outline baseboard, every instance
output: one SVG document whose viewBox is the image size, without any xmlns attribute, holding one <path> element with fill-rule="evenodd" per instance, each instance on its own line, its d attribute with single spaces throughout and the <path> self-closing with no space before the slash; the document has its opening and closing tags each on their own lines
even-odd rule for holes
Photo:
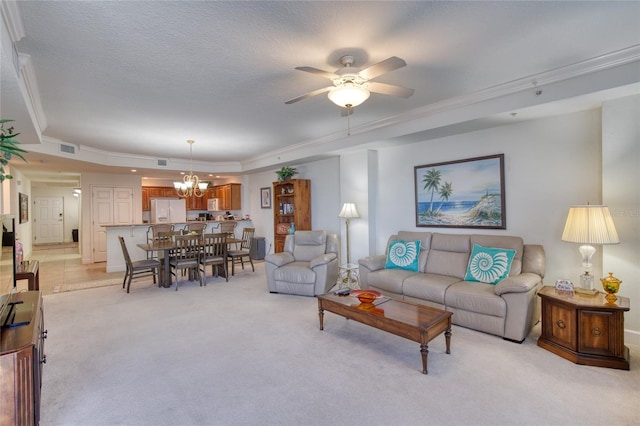
<svg viewBox="0 0 640 426">
<path fill-rule="evenodd" d="M 625 344 L 630 344 L 636 346 L 640 346 L 640 332 L 635 330 L 624 329 L 624 338 Z"/>
</svg>

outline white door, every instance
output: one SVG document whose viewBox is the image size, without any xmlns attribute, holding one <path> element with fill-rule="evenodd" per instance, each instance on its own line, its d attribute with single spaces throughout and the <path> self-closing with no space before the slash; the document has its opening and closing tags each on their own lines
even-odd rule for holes
<svg viewBox="0 0 640 426">
<path fill-rule="evenodd" d="M 107 240 L 106 225 L 126 225 L 133 224 L 133 189 L 129 187 L 118 188 L 108 187 L 92 187 L 92 238 L 93 262 L 105 262 L 107 259 Z"/>
<path fill-rule="evenodd" d="M 63 197 L 34 197 L 34 243 L 39 244 L 62 243 L 64 240 L 64 222 Z"/>
</svg>

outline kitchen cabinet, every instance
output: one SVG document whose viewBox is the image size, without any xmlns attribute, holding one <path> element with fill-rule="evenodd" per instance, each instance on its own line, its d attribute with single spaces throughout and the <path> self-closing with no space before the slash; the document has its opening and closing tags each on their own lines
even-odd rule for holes
<svg viewBox="0 0 640 426">
<path fill-rule="evenodd" d="M 218 207 L 219 211 L 224 211 L 241 210 L 241 184 L 237 183 L 229 183 L 231 184 L 218 185 L 209 189 L 206 195 L 207 199 L 218 199 Z M 203 209 L 207 210 L 206 200 L 205 199 Z"/>
</svg>

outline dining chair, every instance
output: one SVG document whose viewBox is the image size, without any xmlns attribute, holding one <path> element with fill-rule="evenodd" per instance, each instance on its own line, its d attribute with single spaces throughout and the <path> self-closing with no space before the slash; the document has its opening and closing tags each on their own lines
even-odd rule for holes
<svg viewBox="0 0 640 426">
<path fill-rule="evenodd" d="M 159 233 L 170 232 L 174 229 L 172 224 L 154 224 L 150 225 L 147 231 L 147 241 L 150 243 L 159 238 L 158 237 Z M 147 258 L 151 259 L 155 259 L 159 257 L 157 252 L 149 251 L 147 254 Z"/>
<path fill-rule="evenodd" d="M 207 224 L 206 222 L 190 222 L 186 224 L 186 225 L 183 232 L 185 234 L 191 234 L 195 233 L 198 235 L 203 235 Z"/>
<path fill-rule="evenodd" d="M 228 282 L 227 253 L 227 234 L 213 233 L 211 234 L 205 234 L 203 237 L 203 248 L 200 259 L 200 265 L 202 268 L 204 286 L 206 286 L 206 267 L 211 265 L 212 276 L 214 276 L 214 267 L 215 269 L 215 276 L 218 277 L 218 268 L 222 267 L 226 281 Z"/>
<path fill-rule="evenodd" d="M 128 294 L 130 291 L 130 286 L 133 279 L 149 276 L 153 276 L 153 283 L 156 284 L 156 277 L 160 268 L 160 261 L 153 259 L 147 259 L 136 261 L 131 260 L 124 238 L 122 236 L 118 236 L 119 241 L 121 246 L 126 266 L 125 276 L 123 282 L 123 288 L 125 288 Z"/>
<path fill-rule="evenodd" d="M 239 249 L 228 250 L 227 258 L 231 261 L 232 271 L 232 275 L 236 274 L 235 273 L 235 264 L 240 263 L 242 266 L 243 271 L 244 269 L 244 262 L 246 258 L 249 261 L 252 267 L 253 272 L 255 272 L 255 268 L 250 255 L 251 246 L 253 243 L 253 239 L 255 232 L 255 228 L 244 228 L 242 235 L 242 241 Z"/>
<path fill-rule="evenodd" d="M 177 235 L 175 238 L 175 246 L 170 252 L 170 257 L 169 261 L 171 272 L 176 278 L 176 292 L 178 289 L 178 270 L 189 270 L 189 277 L 192 277 L 191 273 L 195 274 L 195 278 L 200 282 L 200 286 L 204 286 L 202 280 L 200 273 L 199 265 L 202 243 L 202 237 L 198 235 Z"/>
<path fill-rule="evenodd" d="M 219 232 L 222 233 L 228 233 L 232 235 L 233 236 L 235 229 L 237 225 L 237 222 L 233 221 L 230 221 L 226 222 L 221 222 L 219 226 Z"/>
</svg>

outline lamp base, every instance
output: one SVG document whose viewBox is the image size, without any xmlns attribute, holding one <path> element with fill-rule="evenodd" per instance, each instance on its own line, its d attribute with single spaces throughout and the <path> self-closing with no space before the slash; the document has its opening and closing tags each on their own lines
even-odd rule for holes
<svg viewBox="0 0 640 426">
<path fill-rule="evenodd" d="M 580 287 L 575 287 L 574 290 L 577 293 L 590 295 L 594 295 L 599 292 L 593 288 L 594 280 L 594 276 L 590 275 L 588 271 L 584 271 L 586 272 L 580 276 Z"/>
</svg>

